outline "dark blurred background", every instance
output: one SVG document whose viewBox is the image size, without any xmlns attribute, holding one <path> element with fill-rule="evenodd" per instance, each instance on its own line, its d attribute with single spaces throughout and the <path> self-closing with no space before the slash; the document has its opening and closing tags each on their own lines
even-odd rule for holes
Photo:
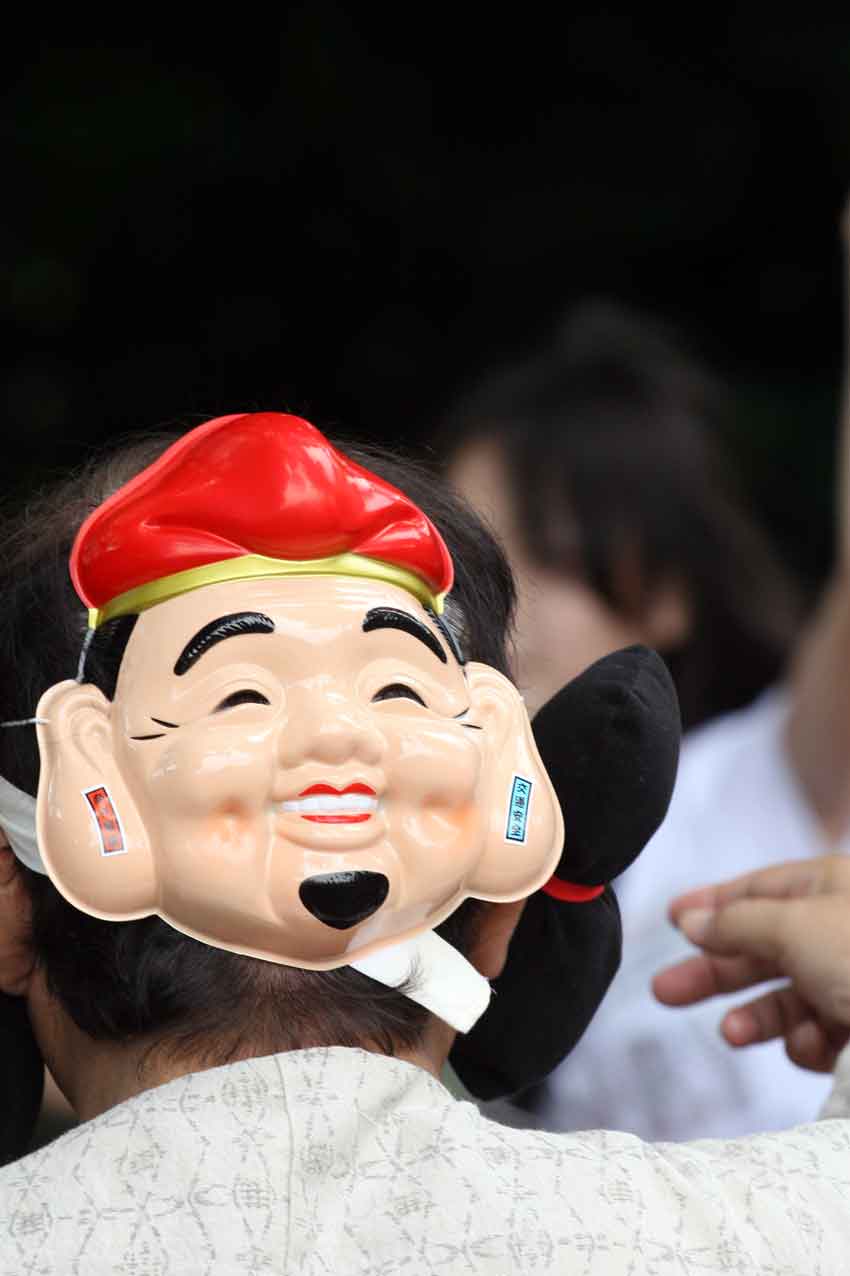
<svg viewBox="0 0 850 1276">
<path fill-rule="evenodd" d="M 15 496 L 116 433 L 263 406 L 299 410 L 327 428 L 415 445 L 427 442 L 432 421 L 466 378 L 538 339 L 566 304 L 592 294 L 627 301 L 673 322 L 734 390 L 736 409 L 728 437 L 747 489 L 792 564 L 815 582 L 827 568 L 842 327 L 838 220 L 850 172 L 850 21 L 811 20 L 806 10 L 740 6 L 733 18 L 714 8 L 676 18 L 574 8 L 541 24 L 535 16 L 405 9 L 355 16 L 336 3 L 285 6 L 260 25 L 237 10 L 152 41 L 23 44 L 7 47 L 3 202 L 0 217 L 7 365 L 3 377 L 4 489 Z"/>
</svg>

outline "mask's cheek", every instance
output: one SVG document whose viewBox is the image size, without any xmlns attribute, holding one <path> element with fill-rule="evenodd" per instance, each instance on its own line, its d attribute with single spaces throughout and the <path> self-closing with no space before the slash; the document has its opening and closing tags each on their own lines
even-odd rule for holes
<svg viewBox="0 0 850 1276">
<path fill-rule="evenodd" d="M 409 721 L 403 730 L 394 725 L 384 728 L 388 743 L 387 777 L 389 794 L 420 806 L 427 804 L 445 807 L 459 807 L 474 797 L 482 776 L 483 753 L 478 738 L 484 734 L 455 722 L 432 722 L 425 720 L 412 726 Z"/>
<path fill-rule="evenodd" d="M 481 806 L 485 802 L 482 751 L 472 732 L 456 724 L 426 728 L 393 741 L 393 762 L 389 770 L 386 804 L 388 834 L 399 868 L 398 906 L 409 916 L 409 925 L 422 924 L 462 892 L 465 879 L 481 855 L 488 814 Z"/>
<path fill-rule="evenodd" d="M 166 825 L 172 820 L 203 820 L 211 816 L 246 817 L 268 809 L 274 773 L 272 742 L 268 733 L 249 734 L 223 729 L 201 731 L 181 728 L 181 734 L 147 757 L 139 751 L 143 746 L 152 749 L 151 744 L 135 746 L 128 758 L 133 774 L 134 786 L 146 800 L 154 819 Z"/>
<path fill-rule="evenodd" d="M 240 919 L 247 915 L 272 917 L 266 898 L 266 867 L 271 841 L 270 795 L 273 775 L 272 754 L 268 739 L 225 730 L 195 732 L 183 727 L 180 734 L 154 752 L 153 742 L 134 743 L 125 749 L 121 766 L 131 785 L 149 833 L 160 886 L 160 896 L 172 919 L 188 928 L 225 939 L 238 935 Z"/>
</svg>

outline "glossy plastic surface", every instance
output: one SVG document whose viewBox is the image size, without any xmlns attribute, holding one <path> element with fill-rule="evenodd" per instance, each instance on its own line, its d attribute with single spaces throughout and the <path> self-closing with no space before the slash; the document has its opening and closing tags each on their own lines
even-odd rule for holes
<svg viewBox="0 0 850 1276">
<path fill-rule="evenodd" d="M 437 598 L 452 587 L 452 563 L 443 540 L 426 516 L 399 490 L 342 455 L 311 424 L 299 418 L 274 412 L 217 418 L 187 433 L 155 462 L 96 509 L 80 529 L 71 556 L 71 575 L 79 596 L 96 613 L 117 599 L 178 574 L 255 556 L 286 561 L 322 560 L 349 553 L 412 573 Z M 131 609 L 140 611 L 138 594 Z"/>
<path fill-rule="evenodd" d="M 38 838 L 51 878 L 75 906 L 100 917 L 127 918 L 157 913 L 177 928 L 214 945 L 306 968 L 332 968 L 434 927 L 467 896 L 498 901 L 525 897 L 549 879 L 564 844 L 560 809 L 536 751 L 522 699 L 507 679 L 485 665 L 459 665 L 431 616 L 409 592 L 385 581 L 336 575 L 222 581 L 164 601 L 141 614 L 130 638 L 111 705 L 94 687 L 67 682 L 50 689 L 38 706 L 42 767 L 38 803 Z"/>
</svg>

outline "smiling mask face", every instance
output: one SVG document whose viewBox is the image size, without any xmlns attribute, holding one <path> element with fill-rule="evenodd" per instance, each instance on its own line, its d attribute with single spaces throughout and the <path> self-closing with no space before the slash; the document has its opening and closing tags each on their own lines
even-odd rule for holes
<svg viewBox="0 0 850 1276">
<path fill-rule="evenodd" d="M 62 682 L 46 694 L 38 708 L 42 771 L 38 805 L 39 842 L 51 876 L 63 894 L 84 911 L 114 920 L 157 913 L 176 928 L 216 946 L 306 968 L 331 968 L 438 925 L 467 896 L 504 901 L 525 897 L 550 877 L 562 849 L 561 812 L 537 755 L 522 701 L 510 682 L 487 665 L 460 664 L 432 614 L 404 589 L 383 581 L 330 575 L 232 581 L 198 588 L 140 614 L 124 656 L 112 705 L 94 687 Z"/>
</svg>

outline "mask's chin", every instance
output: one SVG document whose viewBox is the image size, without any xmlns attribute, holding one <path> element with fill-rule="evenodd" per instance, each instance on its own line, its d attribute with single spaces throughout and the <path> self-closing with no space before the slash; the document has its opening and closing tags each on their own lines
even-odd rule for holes
<svg viewBox="0 0 850 1276">
<path fill-rule="evenodd" d="M 383 905 L 389 890 L 389 880 L 383 873 L 359 870 L 352 870 L 314 875 L 304 880 L 299 887 L 299 896 L 303 905 L 318 921 L 338 931 L 348 930 L 371 917 Z"/>
</svg>

